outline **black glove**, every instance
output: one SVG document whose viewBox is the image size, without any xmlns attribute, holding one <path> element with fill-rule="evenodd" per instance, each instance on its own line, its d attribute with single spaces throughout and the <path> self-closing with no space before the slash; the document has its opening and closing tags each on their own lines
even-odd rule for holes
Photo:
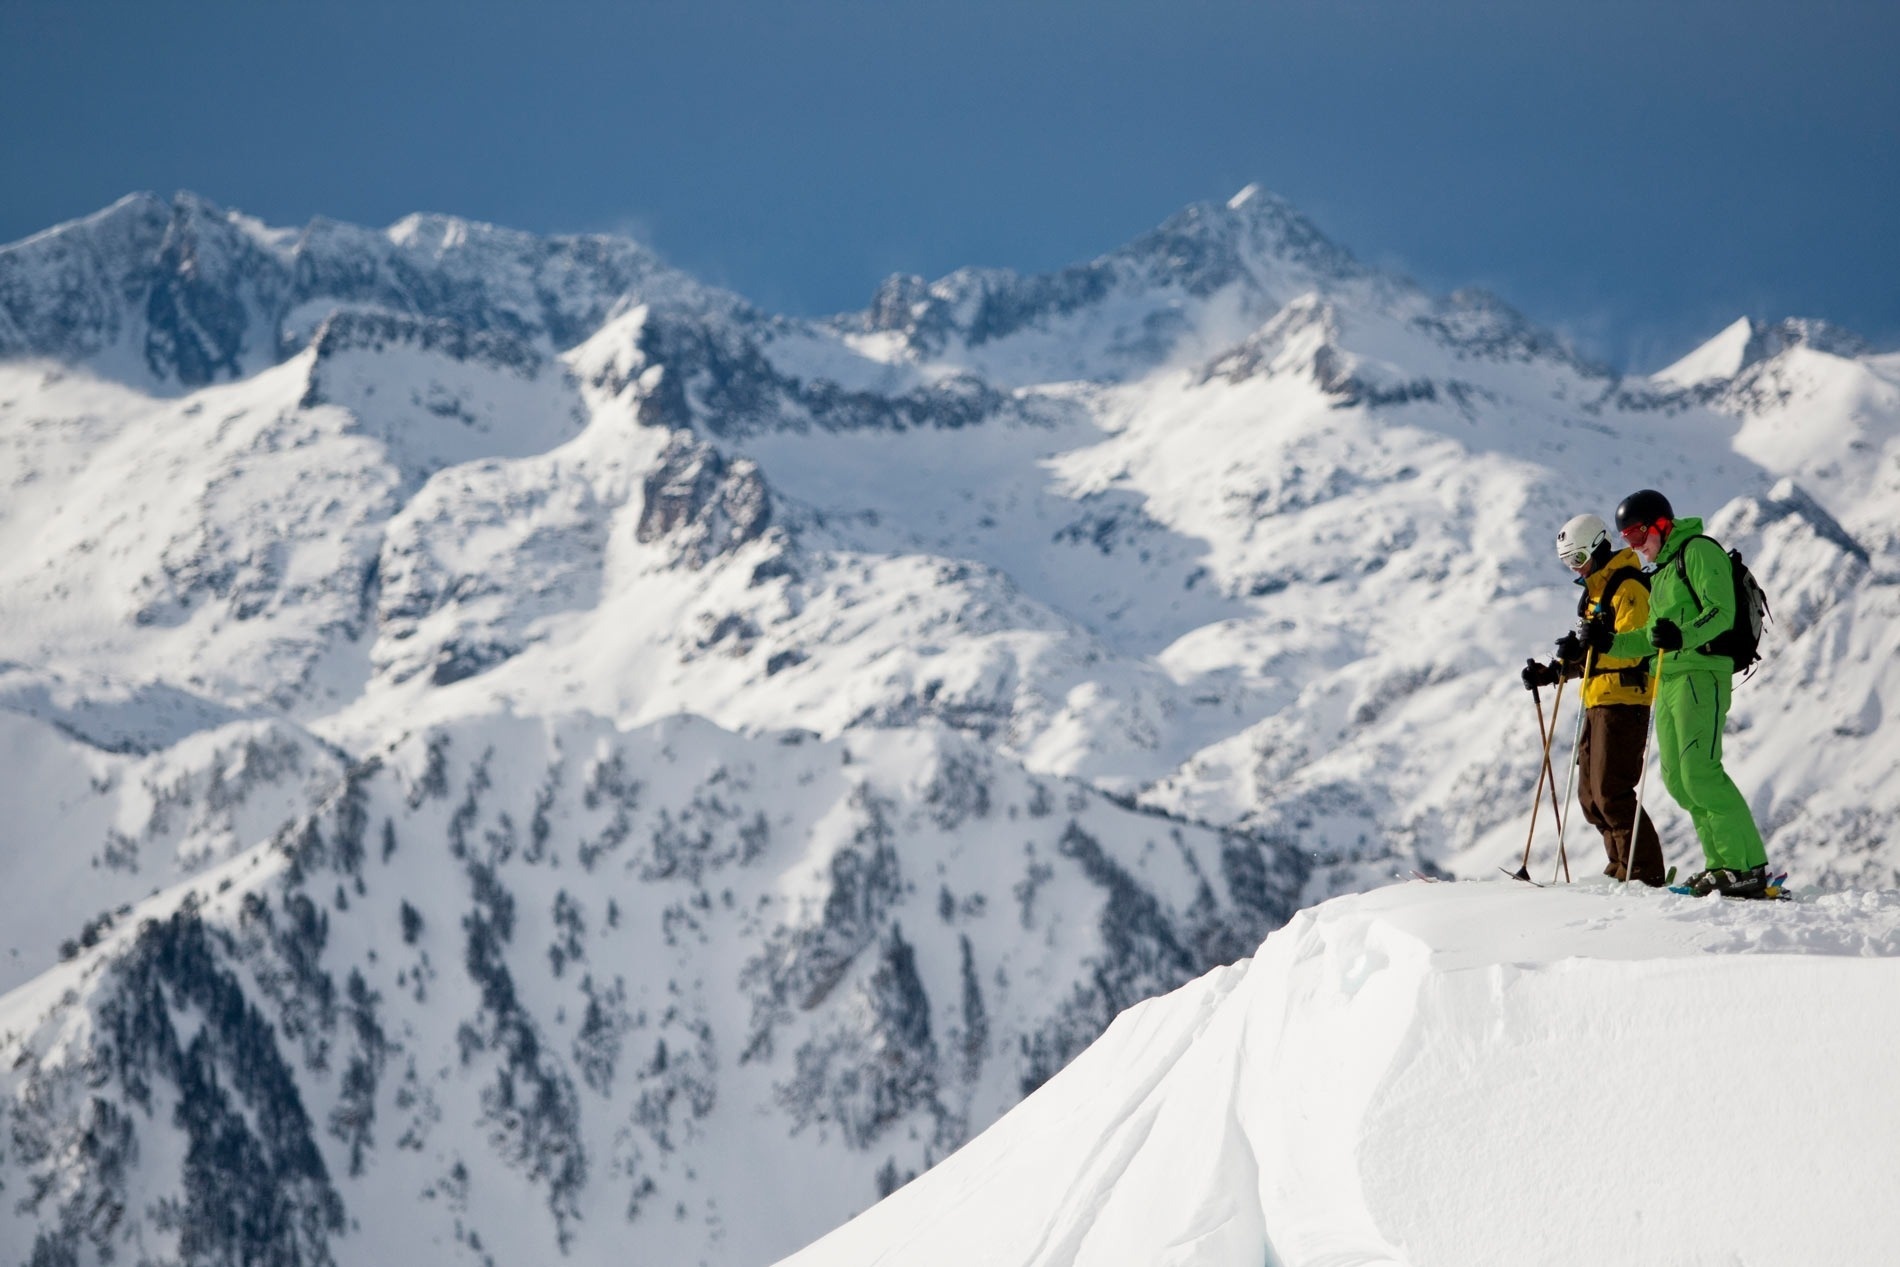
<svg viewBox="0 0 1900 1267">
<path fill-rule="evenodd" d="M 1681 628 L 1672 621 L 1665 618 L 1654 621 L 1650 629 L 1649 634 L 1652 646 L 1659 651 L 1680 651 L 1684 646 Z"/>
<path fill-rule="evenodd" d="M 1566 670 L 1581 670 L 1586 656 L 1586 645 L 1575 631 L 1567 633 L 1556 642 L 1556 654 L 1559 664 Z"/>
<path fill-rule="evenodd" d="M 1591 616 L 1583 625 L 1582 641 L 1599 656 L 1608 653 L 1615 634 L 1613 620 L 1606 615 L 1599 613 Z"/>
<path fill-rule="evenodd" d="M 1541 664 L 1534 659 L 1528 659 L 1521 673 L 1521 680 L 1527 690 L 1534 690 L 1539 687 L 1553 685 L 1560 680 L 1561 674 L 1557 664 Z"/>
</svg>

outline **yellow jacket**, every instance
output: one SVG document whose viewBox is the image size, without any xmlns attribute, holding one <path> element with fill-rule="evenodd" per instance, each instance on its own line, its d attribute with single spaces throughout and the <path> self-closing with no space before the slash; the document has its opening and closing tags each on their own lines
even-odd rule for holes
<svg viewBox="0 0 1900 1267">
<path fill-rule="evenodd" d="M 1600 609 L 1613 615 L 1615 633 L 1646 628 L 1649 621 L 1650 598 L 1647 577 L 1641 574 L 1642 558 L 1633 550 L 1625 548 L 1611 557 L 1604 566 L 1578 581 L 1584 591 L 1579 603 L 1579 617 L 1586 617 Z M 1645 657 L 1625 658 L 1592 655 L 1587 662 L 1589 671 L 1581 689 L 1585 708 L 1609 704 L 1651 705 L 1656 690 L 1652 666 Z M 1604 591 L 1613 577 L 1617 581 L 1613 592 L 1606 596 Z"/>
</svg>

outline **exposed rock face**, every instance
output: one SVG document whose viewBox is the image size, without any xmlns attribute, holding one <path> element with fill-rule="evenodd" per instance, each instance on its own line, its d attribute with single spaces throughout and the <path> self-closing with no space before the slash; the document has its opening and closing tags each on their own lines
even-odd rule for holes
<svg viewBox="0 0 1900 1267">
<path fill-rule="evenodd" d="M 1770 359 L 1791 347 L 1804 346 L 1832 355 L 1850 358 L 1867 354 L 1871 350 L 1865 339 L 1853 332 L 1816 319 L 1789 318 L 1775 323 L 1755 325 L 1742 355 L 1742 368 Z"/>
<path fill-rule="evenodd" d="M 644 544 L 670 537 L 689 566 L 703 568 L 709 560 L 762 537 L 772 518 L 769 492 L 756 464 L 745 458 L 729 462 L 715 449 L 681 434 L 671 441 L 660 464 L 646 479 L 637 536 Z"/>
<path fill-rule="evenodd" d="M 34 355 L 87 361 L 132 338 L 154 385 L 178 388 L 238 378 L 302 350 L 327 315 L 336 309 L 377 311 L 459 326 L 466 334 L 563 349 L 590 335 L 629 294 L 639 293 L 737 311 L 737 302 L 695 285 L 632 242 L 610 238 L 542 238 L 448 217 L 411 217 L 384 233 L 318 220 L 299 233 L 274 232 L 186 193 L 167 203 L 148 195 L 136 195 L 99 214 L 0 250 L 0 356 Z"/>
<path fill-rule="evenodd" d="M 0 356 L 38 355 L 74 363 L 86 360 L 125 335 L 127 326 L 151 291 L 151 273 L 172 221 L 170 207 L 151 196 L 133 196 L 76 225 L 50 231 L 0 251 Z"/>
<path fill-rule="evenodd" d="M 978 348 L 1098 307 L 1112 298 L 1177 293 L 1202 301 L 1234 286 L 1261 296 L 1255 307 L 1276 308 L 1315 283 L 1336 286 L 1367 282 L 1372 275 L 1287 203 L 1252 186 L 1228 203 L 1193 205 L 1131 243 L 1092 262 L 1029 278 L 996 269 L 963 269 L 931 285 L 914 276 L 894 276 L 881 286 L 860 322 L 866 330 L 900 333 L 922 355 L 936 354 L 954 337 Z M 1131 346 L 1140 365 L 1164 358 L 1186 327 L 1168 322 L 1159 310 L 1150 326 L 1151 339 Z"/>
<path fill-rule="evenodd" d="M 1336 345 L 1341 333 L 1336 308 L 1313 294 L 1295 299 L 1250 336 L 1203 367 L 1195 379 L 1201 385 L 1218 378 L 1234 384 L 1295 367 L 1303 357 L 1324 390 L 1335 391 L 1336 384 L 1330 367 L 1340 357 Z"/>
<path fill-rule="evenodd" d="M 317 365 L 348 352 L 382 353 L 397 344 L 424 353 L 435 353 L 455 362 L 480 364 L 492 369 L 506 370 L 531 380 L 546 368 L 546 358 L 528 343 L 509 335 L 472 329 L 456 322 L 408 316 L 389 312 L 344 310 L 334 313 L 320 325 L 312 343 Z M 304 402 L 307 406 L 324 402 L 316 376 Z"/>
<path fill-rule="evenodd" d="M 250 236 L 234 230 L 215 208 L 183 195 L 174 203 L 172 218 L 152 266 L 152 282 L 146 306 L 145 362 L 156 378 L 174 377 L 180 385 L 195 386 L 242 376 L 247 358 L 254 364 L 265 363 L 277 340 L 263 338 L 271 314 L 283 304 L 288 280 L 265 250 Z"/>
<path fill-rule="evenodd" d="M 1525 363 L 1542 360 L 1566 364 L 1587 376 L 1611 379 L 1608 370 L 1581 361 L 1559 337 L 1533 324 L 1497 296 L 1484 290 L 1458 290 L 1437 305 L 1434 312 L 1415 318 L 1415 325 L 1440 339 L 1459 356 Z"/>
<path fill-rule="evenodd" d="M 965 428 L 994 418 L 1029 420 L 1035 416 L 1026 405 L 971 374 L 948 374 L 897 392 L 848 388 L 824 377 L 805 378 L 785 371 L 771 359 L 755 326 L 654 314 L 640 327 L 637 366 L 658 368 L 657 379 L 641 397 L 637 414 L 643 425 L 695 430 L 714 439 L 740 441 L 767 431 L 849 431 Z"/>
</svg>

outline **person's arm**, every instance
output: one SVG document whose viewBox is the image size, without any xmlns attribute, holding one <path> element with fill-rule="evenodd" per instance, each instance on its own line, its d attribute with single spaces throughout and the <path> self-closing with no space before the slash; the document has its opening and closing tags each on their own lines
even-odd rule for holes
<svg viewBox="0 0 1900 1267">
<path fill-rule="evenodd" d="M 1649 619 L 1650 613 L 1647 593 L 1643 600 L 1643 623 L 1621 632 L 1615 632 L 1606 645 L 1598 644 L 1598 655 L 1629 659 L 1639 659 L 1653 654 L 1655 650 L 1649 635 Z M 1606 630 L 1623 630 L 1620 618 L 1613 625 L 1607 613 L 1598 618 Z"/>
</svg>

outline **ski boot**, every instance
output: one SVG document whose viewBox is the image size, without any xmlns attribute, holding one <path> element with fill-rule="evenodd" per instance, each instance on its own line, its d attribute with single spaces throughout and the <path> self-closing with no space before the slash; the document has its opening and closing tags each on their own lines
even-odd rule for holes
<svg viewBox="0 0 1900 1267">
<path fill-rule="evenodd" d="M 1701 897 L 1713 893 L 1736 898 L 1761 898 L 1769 896 L 1771 875 L 1765 863 L 1754 867 L 1742 869 L 1712 868 L 1693 874 L 1684 885 L 1673 886 L 1673 891 Z"/>
</svg>

